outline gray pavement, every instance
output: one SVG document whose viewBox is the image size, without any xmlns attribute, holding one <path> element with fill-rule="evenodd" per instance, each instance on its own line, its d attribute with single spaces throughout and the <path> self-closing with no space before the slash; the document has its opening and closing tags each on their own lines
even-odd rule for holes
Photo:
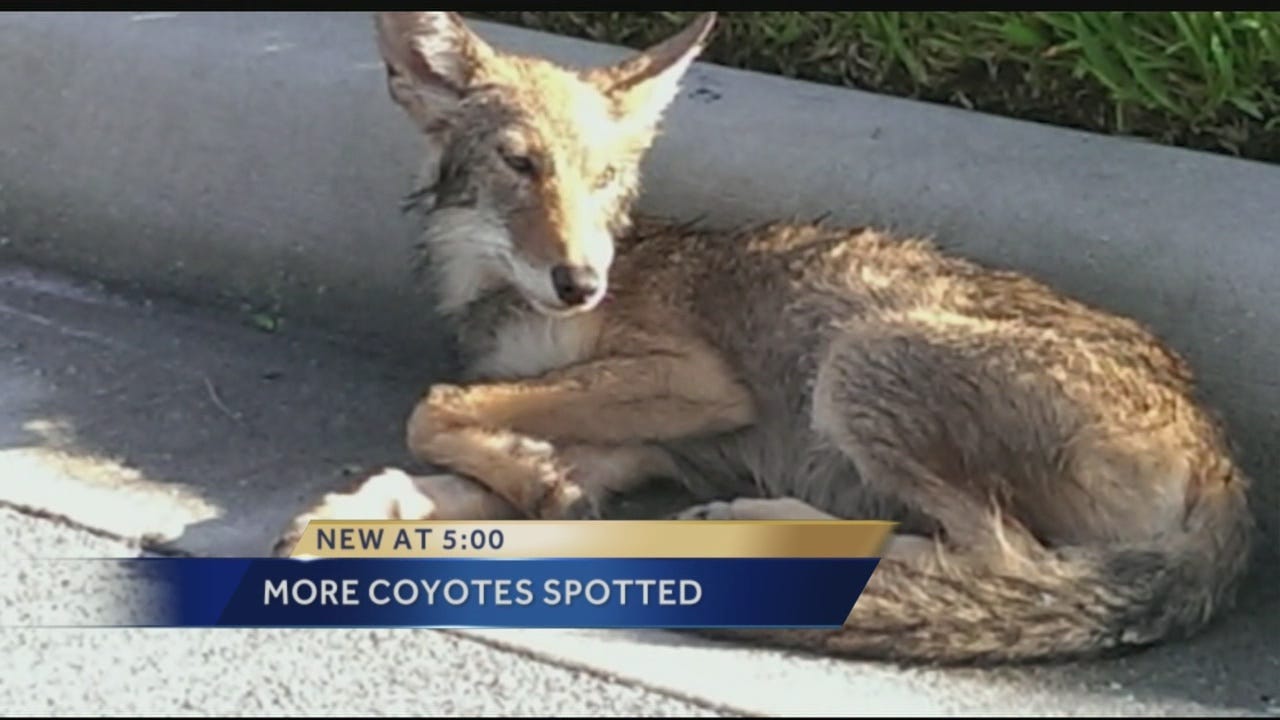
<svg viewBox="0 0 1280 720">
<path fill-rule="evenodd" d="M 249 313 L 228 313 L 124 294 L 20 265 L 0 266 L 0 507 L 0 541 L 8 543 L 0 586 L 0 707 L 11 713 L 308 713 L 671 714 L 726 708 L 745 714 L 1025 714 L 1264 715 L 1280 711 L 1280 625 L 1275 596 L 1254 588 L 1231 620 L 1194 641 L 1111 662 L 990 672 L 914 670 L 706 642 L 670 633 L 534 631 L 322 631 L 50 630 L 19 627 L 50 599 L 90 604 L 51 572 L 46 556 L 137 554 L 142 546 L 207 555 L 261 554 L 302 500 L 353 469 L 406 461 L 399 442 L 402 414 L 441 368 L 370 346 L 355 346 L 290 325 L 265 333 Z"/>
<path fill-rule="evenodd" d="M 5 617 L 0 632 L 0 706 L 5 716 L 90 715 L 128 716 L 215 715 L 431 715 L 712 716 L 725 713 L 581 670 L 565 668 L 460 637 L 432 631 L 346 630 L 291 632 L 279 630 L 83 629 L 29 629 L 20 617 Z M 58 577 L 56 558 L 138 556 L 138 545 L 106 537 L 60 522 L 0 508 L 0 539 L 11 552 L 0 588 L 0 601 L 9 615 L 50 604 L 91 604 L 84 594 L 102 592 L 103 585 L 73 575 Z"/>
</svg>

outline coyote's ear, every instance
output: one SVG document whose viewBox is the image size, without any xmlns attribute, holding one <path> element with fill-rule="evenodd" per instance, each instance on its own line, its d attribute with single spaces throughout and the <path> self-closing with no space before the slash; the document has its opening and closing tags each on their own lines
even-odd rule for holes
<svg viewBox="0 0 1280 720">
<path fill-rule="evenodd" d="M 716 13 L 708 12 L 701 15 L 679 33 L 633 57 L 613 66 L 591 70 L 586 77 L 609 96 L 619 117 L 629 124 L 636 123 L 638 129 L 650 129 L 654 127 L 677 94 L 680 82 L 692 63 L 702 51 L 716 21 Z"/>
<path fill-rule="evenodd" d="M 386 68 L 389 94 L 424 129 L 432 129 L 464 95 L 478 71 L 487 63 L 492 62 L 496 54 L 492 47 L 469 29 L 460 16 L 452 12 L 382 12 L 375 15 L 379 49 Z"/>
</svg>

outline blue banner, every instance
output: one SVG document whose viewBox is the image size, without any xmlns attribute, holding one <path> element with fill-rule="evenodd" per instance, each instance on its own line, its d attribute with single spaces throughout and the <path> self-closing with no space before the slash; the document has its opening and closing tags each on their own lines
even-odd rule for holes
<svg viewBox="0 0 1280 720">
<path fill-rule="evenodd" d="M 487 558 L 231 559 L 158 558 L 125 561 L 134 577 L 147 580 L 161 596 L 155 614 L 146 624 L 175 627 L 471 627 L 506 628 L 834 628 L 842 625 L 878 563 L 878 558 L 624 558 L 491 559 Z"/>
</svg>

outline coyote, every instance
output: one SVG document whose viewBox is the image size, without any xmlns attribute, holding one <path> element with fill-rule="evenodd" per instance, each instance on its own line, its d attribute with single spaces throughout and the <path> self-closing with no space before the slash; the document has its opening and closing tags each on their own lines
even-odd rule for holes
<svg viewBox="0 0 1280 720">
<path fill-rule="evenodd" d="M 391 468 L 323 498 L 289 525 L 274 551 L 287 556 L 310 519 L 571 519 L 597 516 L 605 499 L 656 478 L 677 478 L 702 504 L 675 516 L 687 519 L 889 519 L 899 523 L 885 555 L 842 630 L 720 630 L 707 633 L 851 657 L 934 664 L 982 664 L 1087 658 L 1134 649 L 1198 631 L 1233 601 L 1251 554 L 1254 526 L 1246 501 L 1248 479 L 1234 461 L 1218 417 L 1199 403 L 1188 365 L 1140 324 L 1065 297 L 1039 281 L 945 254 L 923 239 L 893 237 L 875 229 L 778 222 L 717 232 L 633 217 L 641 163 L 685 74 L 708 40 L 716 15 L 704 14 L 671 38 L 612 66 L 578 70 L 497 49 L 448 12 L 379 13 L 374 22 L 389 91 L 428 142 L 421 189 L 413 196 L 424 216 L 424 244 L 441 314 L 453 321 L 466 371 L 465 385 L 434 385 L 407 418 L 407 444 L 415 458 L 451 472 L 417 477 Z"/>
</svg>

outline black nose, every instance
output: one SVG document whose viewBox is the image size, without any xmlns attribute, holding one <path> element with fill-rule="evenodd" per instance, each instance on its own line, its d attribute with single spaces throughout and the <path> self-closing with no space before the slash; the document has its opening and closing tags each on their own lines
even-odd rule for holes
<svg viewBox="0 0 1280 720">
<path fill-rule="evenodd" d="M 575 306 L 584 304 L 599 289 L 599 279 L 595 271 L 586 266 L 572 266 L 563 264 L 552 267 L 551 274 L 552 284 L 557 295 L 566 305 Z"/>
</svg>

